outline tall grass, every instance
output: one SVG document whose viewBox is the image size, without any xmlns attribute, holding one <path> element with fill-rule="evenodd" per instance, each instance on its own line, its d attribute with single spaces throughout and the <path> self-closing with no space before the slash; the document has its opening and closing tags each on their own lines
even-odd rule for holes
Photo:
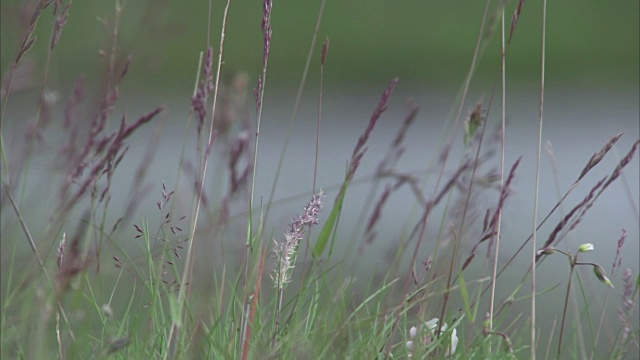
<svg viewBox="0 0 640 360">
<path fill-rule="evenodd" d="M 627 231 L 614 235 L 616 255 L 611 269 L 590 260 L 588 252 L 600 251 L 587 241 L 574 248 L 566 241 L 606 191 L 624 179 L 627 166 L 637 160 L 639 139 L 617 160 L 610 155 L 623 133 L 615 134 L 589 157 L 585 153 L 583 169 L 551 209 L 538 209 L 538 195 L 545 190 L 538 177 L 542 156 L 545 74 L 546 11 L 543 16 L 540 101 L 537 137 L 535 196 L 532 234 L 522 234 L 519 249 L 510 254 L 501 246 L 504 212 L 513 200 L 520 169 L 531 165 L 521 158 L 506 164 L 509 45 L 517 39 L 518 18 L 528 15 L 521 0 L 511 10 L 507 3 L 486 3 L 469 67 L 431 163 L 417 172 L 404 172 L 399 165 L 408 149 L 406 139 L 420 115 L 420 106 L 410 101 L 394 139 L 372 174 L 362 174 L 361 165 L 375 144 L 377 122 L 387 117 L 401 80 L 391 79 L 382 93 L 348 159 L 328 159 L 323 155 L 324 75 L 332 70 L 328 39 L 316 50 L 326 3 L 321 2 L 271 193 L 257 193 L 262 152 L 261 132 L 265 127 L 266 82 L 272 41 L 280 35 L 272 18 L 281 4 L 266 0 L 261 4 L 262 66 L 254 90 L 255 117 L 244 99 L 250 85 L 244 76 L 224 81 L 227 22 L 235 4 L 228 0 L 222 12 L 217 50 L 212 46 L 213 4 L 210 0 L 205 48 L 201 51 L 178 167 L 145 187 L 149 166 L 162 144 L 151 126 L 166 114 L 164 105 L 156 106 L 129 120 L 129 114 L 117 115 L 132 57 L 120 52 L 120 25 L 128 4 L 116 0 L 114 12 L 101 15 L 108 30 L 109 45 L 102 52 L 105 73 L 92 91 L 80 76 L 69 94 L 62 114 L 57 114 L 47 93 L 51 62 L 66 23 L 75 17 L 71 2 L 39 0 L 33 8 L 12 63 L 3 75 L 0 145 L 2 160 L 2 271 L 1 358 L 243 359 L 416 358 L 502 359 L 511 358 L 634 358 L 639 352 L 637 313 L 640 286 L 637 265 L 623 263 Z M 275 196 L 280 177 L 293 176 L 283 171 L 288 145 L 313 59 L 319 60 L 320 83 L 313 164 L 299 164 L 314 173 L 307 193 L 284 200 L 292 221 L 269 220 L 270 209 L 282 203 Z M 376 264 L 382 275 L 359 280 L 350 266 L 353 260 L 378 245 L 384 216 L 394 215 L 390 203 L 404 191 L 413 195 L 413 218 L 391 230 L 401 239 L 393 244 L 390 256 Z M 42 79 L 36 92 L 35 122 L 25 130 L 23 143 L 11 140 L 21 130 L 10 108 L 23 105 L 15 98 L 15 77 L 35 46 L 47 46 Z M 493 86 L 489 100 L 471 105 L 468 99 L 479 62 L 485 56 L 501 57 L 500 97 Z M 567 258 L 568 271 L 553 288 L 541 289 L 535 272 L 547 258 Z M 355 186 L 370 184 L 357 225 L 364 231 L 351 231 L 341 222 Z M 497 291 L 506 273 L 524 268 L 515 261 L 528 245 L 532 248 L 531 261 L 524 266 L 525 276 L 501 298 Z M 319 179 L 320 162 L 347 162 L 342 182 L 324 185 Z M 129 150 L 144 135 L 152 135 L 143 158 L 133 172 L 127 170 Z M 40 18 L 51 9 L 54 19 L 49 44 L 39 44 L 35 35 Z M 541 306 L 555 308 L 560 320 L 550 328 L 541 327 L 536 310 Z M 46 196 L 40 195 L 33 168 L 43 160 L 48 162 Z M 501 54 L 486 54 L 499 20 Z M 576 204 L 570 196 L 584 181 L 588 190 Z M 496 98 L 500 98 L 499 126 L 490 125 Z M 111 200 L 129 191 L 124 209 L 115 209 Z M 563 303 L 545 302 L 544 293 L 563 293 Z M 613 168 L 600 180 L 591 178 L 593 168 Z M 600 303 L 619 302 L 615 319 Z M 474 202 L 480 195 L 493 200 L 485 210 Z M 543 241 L 542 226 L 559 218 Z M 510 30 L 506 29 L 506 13 L 513 11 Z M 156 202 L 153 213 L 143 204 Z M 461 158 L 451 158 L 460 145 Z M 337 245 L 349 241 L 347 250 Z M 123 179 L 132 186 L 122 189 Z M 528 301 L 528 310 L 518 307 Z"/>
</svg>

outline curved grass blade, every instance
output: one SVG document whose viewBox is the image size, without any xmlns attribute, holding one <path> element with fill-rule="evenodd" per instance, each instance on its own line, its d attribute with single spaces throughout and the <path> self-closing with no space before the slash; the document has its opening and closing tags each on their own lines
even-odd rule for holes
<svg viewBox="0 0 640 360">
<path fill-rule="evenodd" d="M 331 237 L 337 225 L 338 220 L 340 216 L 344 198 L 350 182 L 348 178 L 342 185 L 339 195 L 336 198 L 334 205 L 330 214 L 318 237 L 318 239 L 313 251 L 313 258 L 316 259 L 323 255 L 330 238 L 332 238 L 330 249 L 334 248 L 333 247 L 335 237 Z M 331 249 L 328 255 L 331 256 Z"/>
</svg>

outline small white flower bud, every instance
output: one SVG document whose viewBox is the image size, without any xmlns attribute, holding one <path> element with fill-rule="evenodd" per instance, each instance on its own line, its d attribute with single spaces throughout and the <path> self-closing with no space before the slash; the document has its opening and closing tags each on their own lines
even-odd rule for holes
<svg viewBox="0 0 640 360">
<path fill-rule="evenodd" d="M 581 244 L 578 249 L 579 252 L 588 252 L 593 250 L 594 248 L 593 244 L 589 243 L 583 243 L 585 244 Z"/>
</svg>

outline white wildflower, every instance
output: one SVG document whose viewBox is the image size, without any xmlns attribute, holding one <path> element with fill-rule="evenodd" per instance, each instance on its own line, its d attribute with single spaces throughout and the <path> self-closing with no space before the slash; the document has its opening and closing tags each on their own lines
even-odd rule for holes
<svg viewBox="0 0 640 360">
<path fill-rule="evenodd" d="M 447 331 L 448 327 L 447 323 L 443 323 L 438 334 L 435 333 L 438 323 L 438 318 L 434 318 L 424 323 L 424 327 L 426 328 L 427 332 L 426 336 L 422 340 L 423 345 L 427 345 L 433 342 L 436 337 L 441 336 Z M 457 336 L 457 330 L 454 328 L 451 332 L 451 341 L 446 350 L 445 356 L 449 356 L 455 354 L 459 340 Z M 406 347 L 410 352 L 409 356 L 411 357 L 414 350 L 414 340 L 418 334 L 418 330 L 416 327 L 412 327 L 409 332 L 411 339 L 406 342 Z"/>
</svg>

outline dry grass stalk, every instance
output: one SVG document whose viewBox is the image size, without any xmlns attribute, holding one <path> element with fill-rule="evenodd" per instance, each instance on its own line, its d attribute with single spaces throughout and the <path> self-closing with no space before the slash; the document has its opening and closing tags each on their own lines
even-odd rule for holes
<svg viewBox="0 0 640 360">
<path fill-rule="evenodd" d="M 638 148 L 640 141 L 636 141 L 627 154 L 618 164 L 609 177 L 602 178 L 591 190 L 590 193 L 563 218 L 556 226 L 545 243 L 541 248 L 546 248 L 558 242 L 557 238 L 562 230 L 568 225 L 568 229 L 561 238 L 569 231 L 573 230 L 579 224 L 586 213 L 609 185 L 619 177 L 625 167 L 630 163 Z M 539 261 L 543 254 L 536 256 L 536 261 Z M 600 152 L 591 157 L 597 159 Z M 578 213 L 575 218 L 571 220 L 576 213 Z M 617 134 L 614 138 L 619 137 Z M 585 168 L 593 168 L 586 166 Z"/>
<path fill-rule="evenodd" d="M 556 226 L 542 246 L 539 248 L 542 249 L 546 248 L 557 242 L 556 239 L 568 224 L 570 228 L 574 228 L 580 221 L 586 212 L 591 206 L 596 198 L 596 193 L 603 185 L 606 179 L 606 177 L 598 182 L 591 190 L 587 196 L 568 213 L 563 218 Z M 536 262 L 540 261 L 540 260 L 544 254 L 541 253 L 536 256 Z M 574 218 L 573 216 L 579 214 Z"/>
<path fill-rule="evenodd" d="M 620 138 L 624 134 L 621 132 L 611 138 L 599 151 L 593 154 L 583 169 L 576 181 L 580 180 L 594 167 L 600 162 L 613 146 Z"/>
<path fill-rule="evenodd" d="M 365 231 L 366 234 L 365 238 L 365 242 L 367 245 L 371 244 L 374 240 L 377 234 L 375 230 L 375 227 L 381 217 L 382 211 L 391 193 L 392 187 L 388 183 L 376 204 L 372 213 L 367 223 Z M 360 252 L 364 249 L 361 247 Z"/>
<path fill-rule="evenodd" d="M 624 284 L 624 289 L 622 295 L 622 302 L 617 311 L 618 318 L 620 322 L 622 332 L 621 341 L 622 344 L 626 344 L 630 334 L 632 333 L 633 314 L 638 298 L 638 291 L 640 279 L 637 276 L 634 282 L 633 271 L 628 267 L 623 273 L 622 279 Z"/>
<path fill-rule="evenodd" d="M 248 160 L 250 156 L 250 135 L 249 137 L 250 130 L 247 128 L 238 133 L 235 141 L 230 146 L 230 152 L 228 161 L 228 165 L 230 176 L 230 192 L 229 197 L 230 197 L 237 193 L 248 184 L 249 176 L 251 175 L 252 165 L 250 161 Z M 240 169 L 241 161 L 244 158 L 248 159 L 243 169 Z M 247 126 L 251 126 L 248 123 Z"/>
<path fill-rule="evenodd" d="M 270 46 L 272 34 L 271 19 L 271 14 L 273 2 L 272 0 L 264 0 L 263 5 L 263 10 L 262 29 L 264 40 L 263 63 L 266 67 L 268 60 L 270 50 Z"/>
<path fill-rule="evenodd" d="M 328 53 L 329 46 L 330 42 L 329 38 L 326 38 L 323 43 L 323 45 L 321 55 L 321 65 L 323 66 L 325 63 Z"/>
<path fill-rule="evenodd" d="M 386 110 L 391 97 L 398 82 L 398 78 L 394 78 L 389 84 L 380 99 L 380 100 L 371 117 L 368 125 L 364 132 L 360 136 L 352 153 L 349 169 L 347 175 L 347 182 L 350 181 L 353 177 L 362 157 L 368 148 L 364 147 L 369 138 L 372 131 L 379 119 Z"/>
<path fill-rule="evenodd" d="M 601 193 L 605 189 L 614 181 L 621 175 L 622 171 L 631 161 L 637 151 L 640 144 L 640 140 L 637 140 L 623 159 L 621 159 L 617 166 L 613 171 L 608 180 L 602 188 Z"/>
<path fill-rule="evenodd" d="M 207 98 L 214 89 L 213 74 L 213 51 L 212 47 L 208 47 L 206 53 L 205 61 L 203 65 L 203 75 L 197 88 L 196 93 L 193 97 L 191 103 L 193 112 L 195 113 L 198 124 L 196 133 L 201 134 L 207 112 Z"/>
<path fill-rule="evenodd" d="M 408 112 L 404 119 L 402 124 L 392 142 L 390 148 L 385 156 L 378 166 L 376 172 L 376 176 L 380 176 L 383 172 L 387 172 L 395 166 L 406 149 L 402 145 L 409 129 L 416 120 L 420 107 L 411 100 L 407 102 Z"/>
<path fill-rule="evenodd" d="M 509 34 L 509 38 L 507 42 L 507 46 L 508 45 L 510 44 L 521 13 L 525 0 L 519 0 L 518 3 L 517 7 L 513 14 L 511 22 L 511 26 Z"/>
<path fill-rule="evenodd" d="M 54 31 L 51 40 L 50 45 L 50 49 L 53 50 L 59 41 L 61 36 L 62 31 L 67 22 L 69 10 L 72 4 L 71 0 L 66 4 L 58 15 L 58 8 L 62 5 L 62 1 L 56 0 L 54 4 L 54 11 L 55 18 Z"/>
<path fill-rule="evenodd" d="M 285 286 L 290 282 L 292 273 L 296 260 L 300 241 L 304 238 L 304 228 L 308 226 L 309 232 L 313 226 L 317 225 L 319 220 L 318 216 L 323 207 L 323 201 L 324 193 L 321 189 L 318 194 L 312 196 L 312 198 L 304 208 L 303 215 L 299 215 L 294 219 L 290 225 L 290 230 L 284 233 L 284 239 L 278 241 L 274 239 L 274 247 L 273 256 L 277 261 L 274 273 L 271 277 L 274 287 L 278 289 L 278 304 L 276 308 L 274 333 L 271 345 L 275 346 L 277 341 L 278 331 L 280 324 L 280 314 L 282 307 Z"/>
<path fill-rule="evenodd" d="M 628 234 L 626 228 L 625 230 L 623 227 L 621 236 L 617 242 L 617 244 L 616 255 L 615 255 L 612 267 L 612 277 L 614 277 L 616 272 L 617 268 L 621 266 L 623 261 L 622 250 L 622 248 L 624 244 Z"/>
<path fill-rule="evenodd" d="M 145 124 L 149 122 L 165 109 L 161 106 L 138 118 L 133 124 L 127 124 L 126 117 L 122 118 L 120 128 L 108 135 L 98 138 L 98 136 L 104 127 L 104 121 L 106 121 L 106 117 L 100 116 L 101 120 L 97 121 L 86 144 L 82 153 L 75 160 L 72 165 L 71 172 L 62 190 L 63 202 L 62 210 L 65 212 L 71 209 L 89 189 L 95 187 L 102 176 L 106 174 L 109 180 L 118 165 L 126 153 L 128 147 L 125 141 L 138 129 Z M 72 183 L 76 183 L 78 188 L 69 199 L 63 199 Z M 109 188 L 109 181 L 100 196 L 100 200 L 104 199 Z M 83 176 L 84 169 L 90 163 L 94 163 L 90 167 L 87 175 Z"/>
<path fill-rule="evenodd" d="M 512 166 L 505 184 L 502 189 L 497 207 L 492 216 L 490 222 L 487 221 L 489 217 L 489 209 L 485 216 L 485 233 L 477 243 L 473 247 L 467 258 L 463 263 L 461 270 L 464 271 L 475 257 L 476 251 L 480 244 L 489 239 L 493 238 L 496 234 L 499 217 L 504 207 L 504 205 L 511 191 L 511 184 L 515 176 L 515 172 L 521 160 L 521 156 Z"/>
<path fill-rule="evenodd" d="M 580 181 L 580 179 L 586 175 L 586 172 L 574 182 L 561 198 L 547 214 L 539 224 L 538 223 L 537 229 L 540 229 L 546 222 L 555 212 L 574 189 L 576 188 Z M 520 246 L 516 252 L 510 257 L 497 274 L 497 278 L 511 265 L 514 260 L 531 240 L 534 234 L 531 234 Z M 629 157 L 631 153 L 631 155 L 636 151 L 638 142 L 636 142 L 625 158 Z M 598 153 L 602 152 L 607 146 L 606 145 L 619 135 L 615 135 L 613 138 L 608 141 Z M 588 169 L 587 174 L 597 163 L 592 166 L 585 166 L 584 169 Z M 489 289 L 489 285 L 483 289 L 482 295 Z M 627 165 L 630 160 L 627 160 L 626 163 Z M 619 164 L 623 163 L 625 161 L 621 161 Z M 591 160 L 587 162 L 588 165 L 591 161 Z"/>
<path fill-rule="evenodd" d="M 17 66 L 23 57 L 33 46 L 37 37 L 34 34 L 38 22 L 43 11 L 54 2 L 51 0 L 39 0 L 34 10 L 32 15 L 26 32 L 22 41 L 20 45 L 14 61 L 14 66 Z"/>
<path fill-rule="evenodd" d="M 375 174 L 376 178 L 390 178 L 395 180 L 394 185 L 387 185 L 382 193 L 373 207 L 374 210 L 370 216 L 365 229 L 365 237 L 359 251 L 363 251 L 365 247 L 373 242 L 376 236 L 375 228 L 382 214 L 382 211 L 391 194 L 396 191 L 404 184 L 409 184 L 416 196 L 423 205 L 426 202 L 418 183 L 418 179 L 410 175 L 404 174 L 400 174 L 394 171 L 395 166 L 403 154 L 405 149 L 402 145 L 409 128 L 415 120 L 420 109 L 412 100 L 407 103 L 409 111 L 403 120 L 403 122 L 392 142 L 390 147 L 382 160 L 378 165 Z"/>
</svg>

